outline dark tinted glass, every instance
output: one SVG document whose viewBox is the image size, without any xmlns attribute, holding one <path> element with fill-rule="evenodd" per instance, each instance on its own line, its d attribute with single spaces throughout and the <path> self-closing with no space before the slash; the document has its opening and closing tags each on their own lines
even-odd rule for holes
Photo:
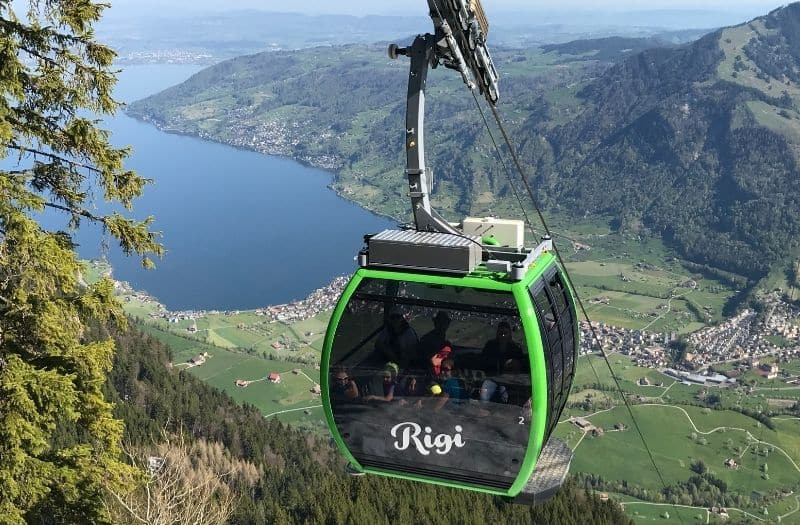
<svg viewBox="0 0 800 525">
<path fill-rule="evenodd" d="M 549 414 L 548 415 L 548 437 L 554 428 L 566 403 L 574 375 L 575 359 L 577 351 L 576 344 L 576 325 L 571 298 L 559 273 L 555 269 L 531 287 L 531 292 L 536 308 L 541 330 L 544 335 L 543 344 L 547 369 Z"/>
<path fill-rule="evenodd" d="M 331 358 L 331 399 L 334 419 L 347 446 L 359 462 L 367 466 L 507 489 L 516 477 L 525 454 L 529 435 L 531 388 L 527 349 L 517 307 L 512 294 L 448 286 L 369 279 L 364 280 L 347 306 L 335 334 Z"/>
</svg>

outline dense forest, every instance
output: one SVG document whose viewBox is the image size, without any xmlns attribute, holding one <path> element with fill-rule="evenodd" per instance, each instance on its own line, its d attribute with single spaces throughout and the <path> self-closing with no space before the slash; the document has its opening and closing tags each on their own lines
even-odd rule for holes
<svg viewBox="0 0 800 525">
<path fill-rule="evenodd" d="M 208 386 L 187 373 L 171 369 L 169 348 L 133 328 L 130 332 L 114 334 L 118 349 L 105 391 L 116 404 L 115 415 L 125 422 L 125 442 L 136 447 L 152 447 L 164 429 L 183 429 L 191 438 L 221 444 L 233 458 L 255 467 L 258 476 L 236 476 L 231 484 L 236 496 L 231 524 L 290 523 L 374 523 L 462 524 L 506 523 L 577 524 L 630 523 L 618 506 L 587 492 L 573 481 L 552 501 L 537 507 L 515 505 L 484 495 L 378 477 L 352 477 L 345 474 L 343 460 L 332 445 L 318 436 L 299 431 L 274 419 L 266 420 L 255 407 L 238 405 L 225 394 Z"/>
<path fill-rule="evenodd" d="M 800 237 L 798 160 L 800 87 L 796 78 L 800 56 L 800 4 L 791 4 L 742 26 L 716 31 L 681 47 L 654 40 L 603 39 L 530 50 L 498 49 L 494 56 L 501 75 L 501 111 L 505 116 L 541 203 L 551 211 L 578 217 L 610 217 L 613 227 L 662 237 L 691 262 L 758 279 L 791 255 Z M 407 212 L 399 175 L 403 166 L 402 129 L 407 62 L 386 60 L 380 47 L 351 46 L 254 55 L 225 62 L 203 71 L 181 85 L 130 106 L 131 114 L 162 126 L 274 154 L 286 155 L 336 171 L 335 188 L 345 195 L 383 213 L 405 219 Z M 512 191 L 493 151 L 479 114 L 456 77 L 433 71 L 429 85 L 427 124 L 429 163 L 435 175 L 435 205 L 456 215 L 491 213 L 498 209 L 511 209 Z"/>
</svg>

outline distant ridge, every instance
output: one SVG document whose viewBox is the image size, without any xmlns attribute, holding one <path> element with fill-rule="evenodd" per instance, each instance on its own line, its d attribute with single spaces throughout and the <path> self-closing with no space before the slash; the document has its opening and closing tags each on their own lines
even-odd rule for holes
<svg viewBox="0 0 800 525">
<path fill-rule="evenodd" d="M 642 38 L 630 38 L 614 36 L 603 38 L 578 40 L 562 44 L 549 44 L 541 46 L 545 53 L 555 53 L 559 55 L 572 55 L 578 60 L 592 60 L 615 61 L 648 49 L 663 47 L 671 47 L 676 45 L 657 36 Z"/>
</svg>

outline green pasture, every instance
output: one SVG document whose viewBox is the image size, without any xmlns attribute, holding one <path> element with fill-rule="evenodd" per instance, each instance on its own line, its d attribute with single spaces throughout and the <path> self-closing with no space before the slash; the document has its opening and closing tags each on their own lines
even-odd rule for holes
<svg viewBox="0 0 800 525">
<path fill-rule="evenodd" d="M 174 323 L 170 323 L 163 319 L 149 321 L 162 329 L 181 336 L 201 339 L 214 346 L 231 350 L 249 350 L 279 357 L 302 357 L 308 359 L 317 360 L 320 355 L 329 313 L 324 313 L 315 318 L 292 324 L 277 322 L 269 322 L 266 317 L 257 315 L 252 312 L 239 312 L 237 313 L 220 313 L 208 314 L 194 321 L 184 320 Z M 275 349 L 272 345 L 277 342 L 283 348 Z M 198 330 L 193 333 L 188 330 L 195 325 Z"/>
<path fill-rule="evenodd" d="M 173 353 L 173 362 L 177 364 L 185 362 L 194 357 L 205 352 L 213 353 L 221 349 L 201 341 L 192 340 L 164 330 L 160 327 L 144 323 L 139 325 L 140 329 L 161 341 L 170 347 Z"/>
<path fill-rule="evenodd" d="M 769 445 L 754 443 L 747 433 L 759 440 L 775 445 L 788 441 L 795 444 L 793 434 L 779 427 L 777 431 L 770 430 L 752 419 L 734 412 L 705 410 L 694 407 L 683 407 L 698 428 L 693 429 L 687 416 L 678 407 L 668 406 L 638 405 L 633 407 L 634 414 L 660 468 L 668 483 L 687 479 L 693 474 L 689 467 L 694 460 L 702 459 L 713 473 L 734 490 L 747 492 L 772 490 L 794 485 L 800 478 L 800 471 L 783 455 Z M 608 479 L 624 480 L 644 488 L 658 490 L 661 485 L 637 433 L 634 429 L 626 410 L 622 407 L 588 417 L 597 426 L 609 430 L 618 422 L 624 423 L 629 430 L 621 432 L 607 432 L 601 437 L 587 436 L 577 448 L 572 471 L 599 474 Z M 723 461 L 733 457 L 741 466 L 737 469 L 727 469 Z M 768 464 L 769 480 L 762 478 L 762 466 Z M 795 462 L 800 462 L 800 456 L 787 451 Z M 735 427 L 742 430 L 723 429 L 710 432 L 719 427 Z M 764 449 L 771 449 L 765 455 Z"/>
<path fill-rule="evenodd" d="M 800 418 L 796 417 L 792 418 L 788 416 L 779 416 L 772 419 L 773 423 L 778 431 L 775 444 L 781 447 L 793 458 L 800 458 Z"/>
<path fill-rule="evenodd" d="M 784 516 L 779 523 L 786 524 L 795 524 L 800 523 L 800 496 L 793 494 L 767 506 L 767 508 L 769 513 L 768 518 L 775 521 L 780 516 Z"/>
<path fill-rule="evenodd" d="M 565 442 L 570 448 L 574 450 L 583 436 L 583 432 L 572 423 L 563 421 L 558 424 L 553 432 L 553 436 Z"/>
<path fill-rule="evenodd" d="M 136 298 L 129 296 L 122 297 L 123 309 L 127 315 L 136 319 L 145 320 L 151 319 L 151 314 L 158 312 L 158 306 L 154 303 L 150 301 L 142 301 Z"/>
<path fill-rule="evenodd" d="M 626 261 L 603 261 L 591 259 L 567 263 L 573 280 L 591 317 L 596 320 L 631 329 L 647 329 L 651 331 L 674 331 L 685 333 L 699 329 L 707 323 L 719 320 L 724 305 L 733 295 L 733 291 L 716 282 L 693 276 L 684 271 L 678 273 L 679 268 L 667 268 L 644 261 L 637 264 Z M 698 286 L 694 289 L 682 286 L 690 280 L 695 280 Z"/>
<path fill-rule="evenodd" d="M 175 369 L 184 370 L 214 387 L 226 392 L 237 402 L 253 404 L 267 416 L 279 412 L 276 416 L 283 421 L 299 423 L 318 429 L 322 427 L 324 417 L 320 408 L 321 400 L 310 391 L 319 378 L 319 372 L 315 367 L 265 359 L 259 356 L 213 346 L 206 343 L 188 339 L 152 326 L 144 326 L 143 329 L 172 348 Z M 194 367 L 185 367 L 186 360 L 208 351 L 209 356 L 204 364 Z M 274 384 L 264 379 L 272 372 L 280 373 L 282 380 L 280 384 Z M 234 383 L 238 379 L 253 381 L 246 387 L 239 387 Z M 296 374 L 292 370 L 298 370 L 304 372 Z M 309 415 L 304 412 L 309 407 Z"/>
<path fill-rule="evenodd" d="M 675 506 L 668 503 L 657 503 L 647 502 L 627 495 L 611 493 L 610 497 L 618 502 L 625 503 L 624 508 L 627 515 L 632 518 L 637 525 L 642 524 L 676 525 L 703 524 L 707 522 L 708 514 L 706 510 L 701 508 L 690 508 Z M 664 517 L 666 512 L 669 517 Z"/>
<path fill-rule="evenodd" d="M 584 401 L 589 395 L 594 403 L 605 403 L 603 402 L 613 403 L 619 400 L 619 396 L 612 392 L 604 392 L 592 389 L 586 389 L 578 391 L 573 390 L 568 398 L 568 403 L 579 403 Z"/>
<path fill-rule="evenodd" d="M 786 363 L 781 364 L 780 367 L 788 372 L 793 375 L 800 375 L 800 359 L 794 359 Z"/>
<path fill-rule="evenodd" d="M 256 407 L 266 416 L 274 415 L 283 421 L 291 422 L 308 421 L 315 423 L 322 421 L 324 417 L 321 408 L 321 399 L 311 393 L 311 389 L 318 380 L 319 371 L 314 368 L 227 352 L 222 352 L 221 355 L 214 356 L 204 365 L 190 369 L 189 372 L 204 380 L 209 384 L 225 392 L 238 402 L 251 404 Z M 264 379 L 270 372 L 278 372 L 281 376 L 281 383 L 274 384 Z M 237 379 L 252 381 L 247 387 L 239 387 L 234 384 Z M 293 374 L 294 369 L 302 370 L 305 374 Z M 311 414 L 306 414 L 303 409 L 308 409 Z"/>
<path fill-rule="evenodd" d="M 647 397 L 656 397 L 661 395 L 675 380 L 653 369 L 636 366 L 627 356 L 611 353 L 608 358 L 615 375 L 619 379 L 622 389 L 626 392 Z M 595 354 L 581 356 L 578 361 L 574 383 L 576 388 L 599 383 L 615 390 L 604 394 L 618 401 L 620 398 L 610 371 L 603 357 Z M 647 378 L 650 383 L 649 387 L 637 384 L 641 378 Z"/>
<path fill-rule="evenodd" d="M 796 111 L 792 109 L 788 111 L 789 118 L 782 116 L 781 111 L 788 112 L 784 108 L 777 107 L 762 101 L 748 101 L 746 104 L 751 113 L 759 124 L 787 137 L 796 140 L 800 139 L 800 124 L 797 120 L 798 115 Z"/>
<path fill-rule="evenodd" d="M 98 282 L 102 276 L 106 275 L 111 271 L 111 267 L 109 264 L 96 260 L 81 260 L 80 263 L 82 276 L 85 283 L 90 284 Z"/>
</svg>

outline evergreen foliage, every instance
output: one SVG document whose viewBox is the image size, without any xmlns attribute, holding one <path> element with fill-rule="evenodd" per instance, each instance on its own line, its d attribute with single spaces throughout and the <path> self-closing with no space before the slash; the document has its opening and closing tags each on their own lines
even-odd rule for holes
<svg viewBox="0 0 800 525">
<path fill-rule="evenodd" d="M 16 13 L 10 1 L 0 0 L 0 159 L 7 159 L 0 171 L 0 523 L 48 520 L 87 523 L 106 520 L 102 504 L 103 486 L 116 486 L 133 473 L 118 457 L 123 423 L 112 416 L 112 405 L 103 397 L 102 386 L 113 359 L 114 345 L 111 339 L 88 340 L 85 336 L 88 321 L 125 323 L 109 279 L 88 287 L 80 285 L 80 268 L 69 231 L 46 231 L 38 221 L 47 208 L 66 212 L 72 228 L 85 219 L 101 223 L 127 253 L 145 255 L 162 252 L 147 221 L 135 222 L 118 213 L 94 215 L 87 204 L 92 186 L 102 191 L 105 198 L 129 208 L 147 182 L 122 166 L 129 151 L 110 147 L 107 134 L 85 113 L 109 114 L 119 106 L 110 96 L 115 77 L 111 67 L 114 52 L 94 40 L 92 28 L 105 6 L 86 0 L 30 0 L 26 13 Z"/>
</svg>

